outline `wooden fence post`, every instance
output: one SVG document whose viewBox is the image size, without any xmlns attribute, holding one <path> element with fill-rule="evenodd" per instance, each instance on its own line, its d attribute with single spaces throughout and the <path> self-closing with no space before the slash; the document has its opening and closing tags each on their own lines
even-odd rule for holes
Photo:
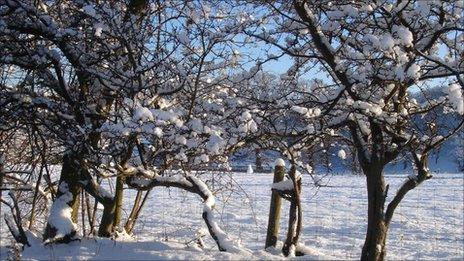
<svg viewBox="0 0 464 261">
<path fill-rule="evenodd" d="M 269 216 L 267 233 L 265 245 L 265 250 L 269 247 L 275 247 L 276 245 L 278 235 L 279 231 L 279 226 L 281 207 L 281 198 L 276 191 L 272 191 L 271 199 Z M 283 180 L 285 173 L 285 162 L 281 159 L 277 159 L 275 165 L 274 172 L 274 176 L 273 183 L 279 182 Z"/>
</svg>

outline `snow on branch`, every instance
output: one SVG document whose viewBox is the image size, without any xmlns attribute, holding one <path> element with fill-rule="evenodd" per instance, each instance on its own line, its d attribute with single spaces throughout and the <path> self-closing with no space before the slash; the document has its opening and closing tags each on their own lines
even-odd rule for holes
<svg viewBox="0 0 464 261">
<path fill-rule="evenodd" d="M 202 216 L 207 226 L 209 232 L 211 236 L 215 241 L 220 251 L 235 252 L 235 253 L 245 251 L 235 244 L 220 227 L 215 218 L 213 212 L 215 205 L 215 200 L 214 196 L 205 183 L 196 177 L 192 176 L 186 176 L 177 175 L 173 176 L 157 176 L 153 179 L 141 178 L 130 176 L 126 179 L 127 184 L 132 187 L 142 190 L 147 190 L 157 186 L 166 187 L 176 187 L 197 194 L 204 200 L 204 204 Z"/>
</svg>

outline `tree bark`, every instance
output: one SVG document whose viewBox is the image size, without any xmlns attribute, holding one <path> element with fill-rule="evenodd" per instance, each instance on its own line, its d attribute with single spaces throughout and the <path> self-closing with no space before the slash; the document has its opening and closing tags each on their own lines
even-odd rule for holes
<svg viewBox="0 0 464 261">
<path fill-rule="evenodd" d="M 130 221 L 130 226 L 129 230 L 126 230 L 126 232 L 131 233 L 140 214 L 142 210 L 144 205 L 146 202 L 151 191 L 152 190 L 148 190 L 145 194 L 143 198 L 137 208 L 132 219 Z"/>
<path fill-rule="evenodd" d="M 297 205 L 294 199 L 293 198 L 290 205 L 289 214 L 289 222 L 286 240 L 283 245 L 282 252 L 285 256 L 289 256 L 291 246 L 294 245 L 294 241 L 296 229 L 297 219 Z"/>
<path fill-rule="evenodd" d="M 135 221 L 136 217 L 136 213 L 138 213 L 138 210 L 139 208 L 142 195 L 142 191 L 138 190 L 137 193 L 132 209 L 126 222 L 124 227 L 126 232 L 130 234 L 132 231 L 133 225 Z"/>
<path fill-rule="evenodd" d="M 267 236 L 266 235 L 265 250 L 269 247 L 276 247 L 277 239 L 279 231 L 279 226 L 281 207 L 281 198 L 276 191 L 272 191 L 268 223 Z M 279 182 L 283 180 L 285 173 L 284 166 L 277 165 L 275 166 L 273 183 Z"/>
<path fill-rule="evenodd" d="M 115 229 L 119 227 L 119 224 L 121 219 L 123 200 L 123 192 L 124 178 L 122 177 L 117 177 L 116 183 L 115 200 L 114 205 L 115 203 L 115 212 L 114 216 L 113 225 Z"/>
<path fill-rule="evenodd" d="M 115 208 L 115 204 L 107 204 L 109 205 L 104 205 L 104 208 L 100 223 L 98 232 L 98 236 L 103 237 L 109 237 L 112 235 L 113 229 L 113 224 Z"/>
<path fill-rule="evenodd" d="M 297 255 L 296 251 L 296 247 L 298 243 L 299 236 L 301 232 L 302 226 L 302 216 L 300 195 L 301 187 L 301 178 L 296 177 L 296 170 L 295 165 L 292 165 L 291 170 L 290 168 L 289 176 L 293 184 L 293 192 L 290 201 L 291 203 L 289 211 L 289 223 L 287 235 L 286 240 L 283 246 L 282 251 L 285 256 L 289 256 L 291 254 Z M 294 252 L 290 251 L 292 246 L 295 246 Z M 303 255 L 300 252 L 299 255 Z"/>
<path fill-rule="evenodd" d="M 124 178 L 120 177 L 117 177 L 116 182 L 115 194 L 114 201 L 108 204 L 104 205 L 104 209 L 99 228 L 98 235 L 101 237 L 110 237 L 119 226 L 121 218 L 123 199 L 123 192 Z"/>
<path fill-rule="evenodd" d="M 364 169 L 367 181 L 368 203 L 368 223 L 365 241 L 362 251 L 361 260 L 384 260 L 386 252 L 386 240 L 388 229 L 388 224 L 385 219 L 384 211 L 387 188 L 385 184 L 383 173 L 383 167 L 380 163 L 371 163 L 370 166 Z"/>
</svg>

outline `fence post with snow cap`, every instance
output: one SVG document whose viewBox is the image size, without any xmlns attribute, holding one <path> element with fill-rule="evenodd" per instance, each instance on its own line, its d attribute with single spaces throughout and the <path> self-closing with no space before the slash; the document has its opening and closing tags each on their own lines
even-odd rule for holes
<svg viewBox="0 0 464 261">
<path fill-rule="evenodd" d="M 279 226 L 281 206 L 281 198 L 276 191 L 272 191 L 270 207 L 267 233 L 265 245 L 265 250 L 269 247 L 276 247 L 277 238 L 279 231 Z M 284 178 L 285 172 L 285 164 L 284 160 L 279 158 L 275 161 L 274 176 L 273 183 L 281 182 Z"/>
</svg>

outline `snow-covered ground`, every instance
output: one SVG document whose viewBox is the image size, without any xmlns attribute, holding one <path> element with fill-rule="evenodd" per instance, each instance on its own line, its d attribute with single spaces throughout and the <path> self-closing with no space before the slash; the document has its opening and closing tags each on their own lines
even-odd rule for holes
<svg viewBox="0 0 464 261">
<path fill-rule="evenodd" d="M 53 246 L 43 247 L 38 244 L 24 251 L 22 259 L 64 259 L 68 258 L 87 259 L 262 259 L 279 259 L 283 256 L 262 251 L 265 240 L 272 174 L 237 173 L 233 175 L 235 181 L 224 179 L 236 185 L 233 192 L 218 192 L 216 214 L 224 230 L 247 250 L 241 254 L 220 253 L 207 233 L 204 239 L 206 247 L 200 250 L 194 243 L 195 235 L 206 231 L 201 215 L 203 207 L 199 198 L 178 189 L 157 188 L 151 192 L 148 202 L 134 231 L 136 238 L 113 241 L 106 239 L 89 239 L 71 243 L 69 246 Z M 464 194 L 464 174 L 439 174 L 408 194 L 396 212 L 391 226 L 387 244 L 388 251 L 387 258 L 392 260 L 401 259 L 454 259 L 461 260 L 464 256 Z M 338 175 L 328 176 L 324 179 L 328 186 L 317 189 L 311 185 L 308 177 L 304 177 L 303 196 L 304 229 L 300 241 L 311 249 L 310 259 L 357 259 L 360 255 L 365 232 L 367 207 L 364 178 L 360 176 Z M 10 242 L 4 223 L 1 222 L 0 260 L 6 258 L 6 247 Z M 390 185 L 390 197 L 404 179 L 405 175 L 387 176 L 387 181 Z M 280 240 L 284 239 L 287 223 L 288 205 L 286 201 L 282 212 Z M 126 193 L 127 202 L 136 194 L 132 191 Z M 124 215 L 131 211 L 128 205 Z"/>
</svg>

